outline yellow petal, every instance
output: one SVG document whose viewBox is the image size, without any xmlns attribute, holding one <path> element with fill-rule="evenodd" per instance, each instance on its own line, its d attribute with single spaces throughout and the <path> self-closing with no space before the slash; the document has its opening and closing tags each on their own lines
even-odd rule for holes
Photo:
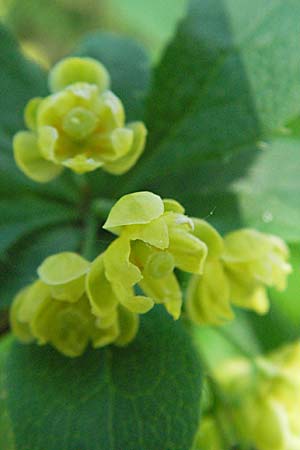
<svg viewBox="0 0 300 450">
<path fill-rule="evenodd" d="M 222 238 L 215 228 L 213 227 L 207 222 L 201 219 L 193 218 L 194 228 L 193 234 L 207 245 L 208 250 L 208 254 L 207 256 L 209 259 L 214 258 L 218 258 L 222 253 L 224 249 L 224 243 Z"/>
<path fill-rule="evenodd" d="M 151 221 L 150 223 L 124 226 L 123 231 L 127 238 L 131 240 L 139 240 L 151 245 L 157 248 L 162 249 L 166 249 L 169 245 L 169 234 L 167 225 L 163 216 L 158 218 Z"/>
<path fill-rule="evenodd" d="M 14 299 L 10 311 L 10 323 L 12 331 L 17 338 L 24 343 L 28 343 L 34 340 L 34 336 L 32 335 L 28 321 L 22 321 L 19 315 L 19 311 L 22 306 L 26 301 L 27 294 L 30 288 L 30 285 L 19 292 Z"/>
<path fill-rule="evenodd" d="M 111 91 L 105 91 L 99 98 L 97 105 L 97 113 L 103 130 L 107 132 L 112 130 L 116 128 L 120 128 L 124 127 L 125 121 L 125 113 L 122 101 Z"/>
<path fill-rule="evenodd" d="M 118 337 L 115 342 L 115 345 L 120 346 L 125 346 L 129 344 L 135 337 L 137 333 L 139 325 L 139 316 L 120 306 L 119 309 L 119 321 L 120 333 Z"/>
<path fill-rule="evenodd" d="M 112 208 L 103 228 L 112 231 L 124 225 L 143 224 L 148 223 L 162 215 L 164 211 L 164 206 L 161 199 L 158 195 L 145 191 L 125 195 L 118 200 Z"/>
<path fill-rule="evenodd" d="M 70 357 L 76 357 L 81 355 L 85 350 L 88 344 L 89 338 L 89 320 L 88 315 L 84 313 L 81 309 L 75 308 L 71 305 L 66 307 L 59 309 L 53 319 L 52 323 L 48 325 L 53 327 L 51 339 L 51 343 L 63 354 Z"/>
<path fill-rule="evenodd" d="M 145 274 L 144 278 L 139 282 L 139 284 L 146 295 L 153 299 L 157 303 L 162 303 L 175 320 L 179 318 L 181 312 L 182 300 L 182 295 L 180 287 L 175 275 L 172 273 L 164 277 L 157 279 L 150 277 Z"/>
<path fill-rule="evenodd" d="M 94 329 L 91 336 L 92 338 L 92 343 L 94 348 L 101 348 L 105 346 L 115 342 L 115 341 L 118 337 L 120 333 L 119 323 L 116 320 L 110 327 L 102 328 L 101 329 L 96 327 Z"/>
<path fill-rule="evenodd" d="M 37 127 L 50 126 L 55 128 L 60 129 L 62 124 L 63 119 L 70 110 L 78 105 L 78 100 L 74 94 L 71 90 L 65 90 L 58 93 L 47 97 L 43 99 L 39 106 L 37 116 Z"/>
<path fill-rule="evenodd" d="M 56 157 L 55 152 L 55 150 L 58 138 L 58 133 L 56 129 L 52 127 L 48 126 L 43 126 L 38 128 L 38 145 L 41 153 L 43 157 L 47 160 L 57 163 L 59 162 Z"/>
<path fill-rule="evenodd" d="M 67 167 L 74 171 L 75 173 L 80 174 L 87 173 L 93 171 L 98 168 L 102 166 L 103 164 L 102 162 L 94 160 L 94 159 L 83 154 L 84 155 L 78 155 L 72 158 L 67 159 L 62 162 L 63 166 Z"/>
<path fill-rule="evenodd" d="M 39 149 L 36 135 L 32 132 L 21 131 L 16 134 L 13 141 L 14 154 L 15 160 L 19 168 L 30 178 L 37 182 L 42 182 L 40 183 L 48 182 L 59 175 L 62 170 L 62 167 L 44 159 Z"/>
<path fill-rule="evenodd" d="M 234 318 L 233 312 L 230 305 L 230 290 L 228 281 L 223 269 L 222 264 L 217 260 L 205 263 L 204 272 L 202 276 L 195 275 L 190 279 L 187 291 L 187 311 L 190 318 L 198 324 L 218 325 Z"/>
<path fill-rule="evenodd" d="M 105 164 L 104 169 L 108 172 L 116 175 L 120 175 L 126 172 L 135 165 L 135 164 L 144 150 L 145 146 L 147 131 L 143 123 L 141 122 L 135 122 L 137 123 L 127 124 L 128 129 L 132 130 L 134 134 L 133 139 L 132 145 L 128 152 L 122 157 L 113 162 Z"/>
<path fill-rule="evenodd" d="M 24 114 L 25 123 L 29 129 L 34 130 L 36 129 L 38 108 L 41 103 L 42 99 L 43 98 L 37 97 L 32 99 L 27 103 Z"/>
<path fill-rule="evenodd" d="M 86 281 L 86 289 L 87 293 L 91 306 L 93 314 L 101 318 L 113 315 L 118 302 L 117 298 L 113 291 L 110 283 L 105 276 L 103 259 L 103 255 L 101 253 L 92 263 L 90 271 L 87 276 Z"/>
<path fill-rule="evenodd" d="M 167 212 L 174 212 L 180 214 L 184 214 L 185 210 L 181 204 L 175 200 L 171 199 L 163 199 L 164 207 L 164 211 Z"/>
<path fill-rule="evenodd" d="M 269 241 L 264 234 L 252 229 L 242 229 L 230 233 L 225 236 L 224 240 L 225 244 L 225 248 L 223 256 L 224 261 L 229 262 L 227 263 L 245 262 L 258 259 L 265 256 L 269 252 L 270 246 Z"/>
<path fill-rule="evenodd" d="M 108 136 L 108 140 L 107 142 L 99 140 L 99 149 L 101 153 L 101 157 L 106 164 L 111 162 L 118 161 L 128 152 L 131 147 L 133 139 L 133 132 L 126 128 L 115 128 Z"/>
<path fill-rule="evenodd" d="M 110 81 L 109 75 L 105 67 L 101 63 L 94 59 L 86 57 L 84 58 L 74 57 L 70 57 L 62 60 L 55 65 L 50 72 L 49 77 L 49 87 L 51 92 L 57 92 L 74 83 L 83 82 L 97 85 L 100 91 L 103 91 L 109 87 Z"/>
<path fill-rule="evenodd" d="M 186 272 L 201 274 L 203 271 L 204 265 L 207 255 L 208 250 L 206 244 L 191 234 L 181 229 L 175 229 L 170 230 L 169 235 L 170 242 L 169 246 L 168 251 L 173 254 L 175 261 L 175 265 L 180 269 Z"/>
<path fill-rule="evenodd" d="M 128 296 L 123 298 L 122 305 L 130 310 L 131 312 L 141 314 L 147 313 L 150 309 L 151 310 L 154 305 L 154 303 L 153 299 L 148 297 L 142 296 L 141 295 L 137 296 L 131 295 L 133 296 Z"/>
<path fill-rule="evenodd" d="M 130 287 L 135 285 L 142 277 L 140 269 L 130 262 L 130 253 L 131 251 L 130 242 L 125 238 L 120 237 L 111 243 L 103 255 L 103 258 L 105 270 L 105 274 L 108 280 L 114 284 L 119 283 L 122 285 Z"/>
<path fill-rule="evenodd" d="M 76 253 L 68 252 L 64 252 L 49 257 L 39 266 L 38 271 L 39 276 L 43 282 L 51 287 L 52 296 L 60 300 L 65 300 L 71 302 L 76 302 L 82 295 L 85 289 L 85 277 L 90 267 L 90 263 Z"/>
<path fill-rule="evenodd" d="M 166 276 L 173 272 L 175 267 L 175 263 L 174 258 L 172 254 L 168 252 L 153 252 L 147 260 L 146 264 L 144 269 L 147 274 L 153 278 L 161 278 Z"/>
<path fill-rule="evenodd" d="M 115 324 L 118 320 L 118 313 L 117 306 L 116 308 L 110 311 L 105 315 L 101 315 L 101 313 L 96 319 L 96 327 L 100 329 L 104 329 L 109 328 Z"/>
</svg>

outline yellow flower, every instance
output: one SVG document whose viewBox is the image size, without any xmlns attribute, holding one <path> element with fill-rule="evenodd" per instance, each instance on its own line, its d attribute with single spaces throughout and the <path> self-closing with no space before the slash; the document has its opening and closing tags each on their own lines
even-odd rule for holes
<svg viewBox="0 0 300 450">
<path fill-rule="evenodd" d="M 36 341 L 39 345 L 50 344 L 66 356 L 73 357 L 81 355 L 86 348 L 90 341 L 95 349 L 112 343 L 120 346 L 127 345 L 136 335 L 138 328 L 138 316 L 119 304 L 108 314 L 104 317 L 100 317 L 88 297 L 90 293 L 86 288 L 86 280 L 91 268 L 91 264 L 83 258 L 74 253 L 64 252 L 47 258 L 39 268 L 38 272 L 40 279 L 24 289 L 17 295 L 13 302 L 10 315 L 10 319 L 13 332 L 19 340 L 25 343 Z M 106 303 L 106 296 L 100 299 Z M 100 283 L 100 288 L 104 287 Z"/>
<path fill-rule="evenodd" d="M 217 325 L 221 324 L 226 320 L 231 320 L 234 316 L 230 303 L 230 290 L 229 283 L 224 270 L 222 262 L 220 258 L 224 249 L 223 239 L 213 227 L 203 220 L 197 219 L 193 219 L 195 227 L 194 234 L 200 239 L 206 243 L 208 250 L 207 260 L 205 264 L 203 274 L 201 275 L 193 275 L 188 285 L 186 304 L 189 317 L 198 324 L 204 324 Z"/>
<path fill-rule="evenodd" d="M 187 311 L 191 320 L 199 324 L 217 325 L 234 318 L 231 304 L 254 310 L 260 314 L 267 313 L 269 306 L 269 302 L 266 287 L 272 286 L 282 291 L 286 286 L 286 279 L 291 270 L 291 266 L 287 261 L 289 255 L 287 246 L 280 238 L 249 229 L 243 229 L 230 233 L 223 240 L 215 229 L 203 220 L 193 219 L 195 227 L 194 234 L 200 239 L 205 242 L 208 248 L 207 261 L 202 275 L 196 275 L 192 276 L 187 289 Z"/>
<path fill-rule="evenodd" d="M 181 310 L 182 298 L 181 289 L 173 272 L 175 267 L 190 273 L 202 273 L 207 253 L 207 246 L 193 234 L 194 223 L 184 214 L 184 208 L 176 201 L 168 199 L 163 201 L 159 196 L 149 192 L 138 192 L 123 196 L 112 208 L 104 227 L 104 228 L 120 236 L 108 247 L 103 256 L 103 264 L 106 277 L 111 284 L 113 291 L 119 302 L 134 312 L 143 313 L 149 310 L 156 303 L 163 303 L 168 311 L 176 320 L 179 316 Z M 134 287 L 137 283 L 147 296 L 134 295 Z"/>
<path fill-rule="evenodd" d="M 256 370 L 251 362 L 245 360 L 230 362 L 219 370 L 215 377 L 226 395 L 227 403 L 224 409 L 224 413 L 230 411 L 229 417 L 233 420 L 232 424 L 243 443 L 261 450 L 296 450 L 300 448 L 300 341 L 283 347 L 266 357 L 256 357 Z"/>
<path fill-rule="evenodd" d="M 21 170 L 29 177 L 38 182 L 47 182 L 54 178 L 62 171 L 63 167 L 67 167 L 80 174 L 92 171 L 100 167 L 107 172 L 118 175 L 127 171 L 134 165 L 144 149 L 146 136 L 146 130 L 143 122 L 134 122 L 126 125 L 124 108 L 120 99 L 109 90 L 110 79 L 106 70 L 102 64 L 90 58 L 80 58 L 74 57 L 65 59 L 54 66 L 49 76 L 49 86 L 52 94 L 45 98 L 33 98 L 25 108 L 25 121 L 30 131 L 21 131 L 16 134 L 14 140 L 14 153 L 16 162 Z"/>
<path fill-rule="evenodd" d="M 269 307 L 269 303 L 265 286 L 274 287 L 279 290 L 284 290 L 286 286 L 287 275 L 291 272 L 291 266 L 287 261 L 289 254 L 287 246 L 279 237 L 262 233 L 251 229 L 243 229 L 230 233 L 224 238 L 225 248 L 222 258 L 230 285 L 232 301 L 236 305 L 255 310 L 258 313 L 263 314 L 267 312 Z"/>
</svg>

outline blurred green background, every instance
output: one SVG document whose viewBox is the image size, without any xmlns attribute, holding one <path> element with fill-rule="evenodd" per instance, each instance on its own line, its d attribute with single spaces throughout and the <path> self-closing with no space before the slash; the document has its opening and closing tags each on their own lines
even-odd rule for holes
<svg viewBox="0 0 300 450">
<path fill-rule="evenodd" d="M 134 38 L 143 43 L 154 60 L 158 58 L 165 44 L 172 35 L 175 25 L 184 13 L 187 0 L 181 0 L 115 0 L 0 0 L 0 19 L 10 28 L 21 43 L 25 53 L 45 65 L 50 65 L 70 51 L 83 34 L 99 30 L 103 30 L 121 33 Z"/>
</svg>

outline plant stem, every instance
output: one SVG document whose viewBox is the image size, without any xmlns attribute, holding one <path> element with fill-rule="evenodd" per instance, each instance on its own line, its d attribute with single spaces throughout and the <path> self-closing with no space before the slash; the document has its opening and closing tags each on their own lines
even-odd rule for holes
<svg viewBox="0 0 300 450">
<path fill-rule="evenodd" d="M 87 217 L 84 234 L 84 238 L 81 252 L 83 257 L 84 257 L 89 260 L 93 259 L 95 255 L 95 246 L 97 235 L 97 230 L 99 225 L 98 222 L 97 217 L 92 213 L 94 212 L 90 211 Z"/>
<path fill-rule="evenodd" d="M 252 361 L 254 360 L 255 355 L 246 349 L 236 340 L 234 336 L 229 333 L 228 331 L 221 327 L 214 327 L 214 329 L 218 334 L 222 335 L 222 337 L 234 347 L 237 349 L 239 353 L 248 359 Z"/>
<path fill-rule="evenodd" d="M 92 202 L 92 206 L 91 209 L 94 215 L 96 216 L 103 221 L 105 221 L 112 207 L 115 202 L 114 200 L 99 198 L 100 199 L 96 199 Z"/>
</svg>

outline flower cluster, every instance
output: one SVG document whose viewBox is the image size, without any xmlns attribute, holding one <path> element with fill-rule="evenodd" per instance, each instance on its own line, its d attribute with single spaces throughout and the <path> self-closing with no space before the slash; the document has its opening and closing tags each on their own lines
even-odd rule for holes
<svg viewBox="0 0 300 450">
<path fill-rule="evenodd" d="M 228 431 L 227 437 L 232 440 L 232 446 L 237 438 L 244 445 L 254 447 L 258 450 L 298 450 L 300 446 L 300 342 L 298 341 L 283 347 L 266 357 L 257 357 L 254 366 L 251 361 L 239 360 L 229 362 L 220 370 L 216 374 L 216 379 L 226 398 L 226 407 L 218 412 L 218 420 L 222 422 L 223 429 Z M 200 426 L 196 448 L 204 448 L 208 450 L 215 450 L 220 448 L 215 444 L 222 442 L 221 434 L 221 428 L 217 426 L 217 419 L 211 414 L 203 420 L 204 426 Z"/>
<path fill-rule="evenodd" d="M 185 215 L 182 206 L 174 200 L 163 200 L 158 196 L 149 192 L 139 192 L 124 196 L 113 206 L 104 227 L 120 235 L 91 263 L 75 253 L 62 253 L 48 257 L 38 269 L 39 280 L 19 294 L 14 301 L 11 314 L 12 328 L 17 337 L 24 342 L 29 342 L 35 339 L 40 344 L 50 343 L 60 351 L 69 356 L 77 356 L 83 352 L 90 340 L 95 348 L 111 343 L 124 346 L 133 339 L 138 329 L 138 314 L 146 313 L 157 303 L 163 303 L 170 314 L 176 319 L 180 316 L 182 301 L 181 289 L 173 271 L 175 267 L 188 272 L 198 274 L 202 273 L 207 251 L 207 245 L 193 235 L 193 222 Z M 135 292 L 138 284 L 145 295 Z"/>
<path fill-rule="evenodd" d="M 123 345 L 131 341 L 137 332 L 139 314 L 147 313 L 155 304 L 162 304 L 174 319 L 180 318 L 182 306 L 182 292 L 174 269 L 191 274 L 187 292 L 187 310 L 191 319 L 196 322 L 209 324 L 232 318 L 231 302 L 261 312 L 266 311 L 265 285 L 273 285 L 283 289 L 290 266 L 285 262 L 288 255 L 284 243 L 277 238 L 249 230 L 243 230 L 230 234 L 223 240 L 216 230 L 203 220 L 189 218 L 180 204 L 172 199 L 161 199 L 158 195 L 145 191 L 126 195 L 119 199 L 112 208 L 103 227 L 118 237 L 91 263 L 75 253 L 61 253 L 47 258 L 38 270 L 39 280 L 19 294 L 14 302 L 11 319 L 14 332 L 23 342 L 35 339 L 41 344 L 49 342 L 62 352 L 70 356 L 81 354 L 90 340 L 96 348 L 111 343 Z"/>
<path fill-rule="evenodd" d="M 195 322 L 216 325 L 233 318 L 233 312 L 230 304 L 253 310 L 260 314 L 268 312 L 269 304 L 266 287 L 274 287 L 279 290 L 285 290 L 287 276 L 291 271 L 291 265 L 287 262 L 289 254 L 287 246 L 280 238 L 250 229 L 243 229 L 230 233 L 223 239 L 216 231 L 205 222 L 195 219 L 195 234 L 208 245 L 208 256 L 203 275 L 192 277 L 187 291 L 187 308 L 190 318 Z"/>
<path fill-rule="evenodd" d="M 79 174 L 92 171 L 100 167 L 107 172 L 118 175 L 127 171 L 134 165 L 145 148 L 146 129 L 142 122 L 135 122 L 125 125 L 125 114 L 121 100 L 109 90 L 110 80 L 109 74 L 103 65 L 99 62 L 90 58 L 71 57 L 63 60 L 55 65 L 49 76 L 49 87 L 52 94 L 45 98 L 33 98 L 27 105 L 25 111 L 25 122 L 30 131 L 19 131 L 14 138 L 14 154 L 17 165 L 28 177 L 38 182 L 47 182 L 59 175 L 63 168 L 67 167 Z"/>
<path fill-rule="evenodd" d="M 66 356 L 73 357 L 81 355 L 90 341 L 95 349 L 112 343 L 121 346 L 125 345 L 133 339 L 138 329 L 138 316 L 119 305 L 116 309 L 114 315 L 105 321 L 96 314 L 93 314 L 89 296 L 86 290 L 86 280 L 90 267 L 90 263 L 75 253 L 65 252 L 48 257 L 38 269 L 39 279 L 19 293 L 14 300 L 11 311 L 11 323 L 14 334 L 24 343 L 35 341 L 40 345 L 49 343 Z"/>
</svg>

